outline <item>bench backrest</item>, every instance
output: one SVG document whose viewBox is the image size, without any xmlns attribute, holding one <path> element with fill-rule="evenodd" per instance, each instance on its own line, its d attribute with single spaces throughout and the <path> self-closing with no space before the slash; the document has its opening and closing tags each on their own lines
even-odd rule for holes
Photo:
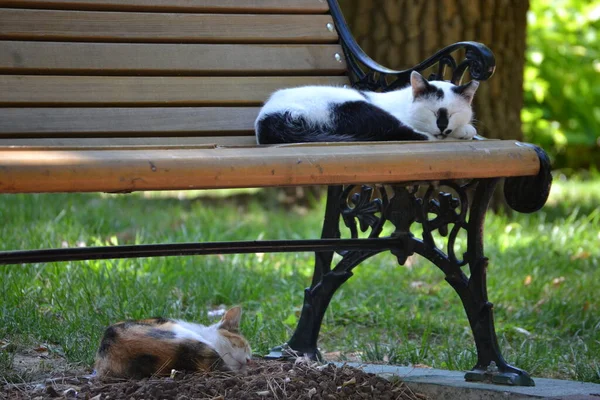
<svg viewBox="0 0 600 400">
<path fill-rule="evenodd" d="M 325 0 L 5 0 L 0 3 L 0 145 L 78 146 L 173 146 L 215 143 L 233 145 L 254 144 L 253 123 L 262 102 L 276 89 L 309 84 L 348 84 L 343 53 Z"/>
</svg>

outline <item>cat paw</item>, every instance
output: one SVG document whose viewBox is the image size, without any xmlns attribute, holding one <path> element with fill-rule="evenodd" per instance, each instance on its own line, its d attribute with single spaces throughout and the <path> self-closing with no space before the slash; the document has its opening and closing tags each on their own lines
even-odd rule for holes
<svg viewBox="0 0 600 400">
<path fill-rule="evenodd" d="M 468 124 L 455 129 L 449 136 L 452 138 L 463 140 L 471 140 L 477 133 L 476 129 L 472 126 L 472 125 Z"/>
</svg>

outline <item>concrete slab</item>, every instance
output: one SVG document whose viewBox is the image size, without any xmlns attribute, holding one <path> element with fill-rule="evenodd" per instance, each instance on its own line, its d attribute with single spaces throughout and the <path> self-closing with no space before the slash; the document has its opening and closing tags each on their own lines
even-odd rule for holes
<svg viewBox="0 0 600 400">
<path fill-rule="evenodd" d="M 536 386 L 532 387 L 521 387 L 489 384 L 485 383 L 468 382 L 464 381 L 464 372 L 424 368 L 354 363 L 345 364 L 362 369 L 367 372 L 374 373 L 390 379 L 395 376 L 400 377 L 413 391 L 425 394 L 433 400 L 438 399 L 475 400 L 479 399 L 494 400 L 546 399 L 561 400 L 600 400 L 600 384 L 541 378 L 534 378 Z M 337 366 L 343 364 L 338 362 Z"/>
</svg>

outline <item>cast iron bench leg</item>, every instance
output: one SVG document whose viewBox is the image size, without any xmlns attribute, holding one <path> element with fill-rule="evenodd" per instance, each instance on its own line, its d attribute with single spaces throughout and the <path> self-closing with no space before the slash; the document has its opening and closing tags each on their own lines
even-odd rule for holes
<svg viewBox="0 0 600 400">
<path fill-rule="evenodd" d="M 324 314 L 334 293 L 352 274 L 347 272 L 338 274 L 332 274 L 331 267 L 334 251 L 315 252 L 315 266 L 311 286 L 305 289 L 301 316 L 295 331 L 287 345 L 296 352 L 306 355 L 314 359 L 322 359 L 317 347 L 317 342 Z M 339 201 L 343 188 L 342 186 L 328 186 L 326 206 L 321 238 L 340 238 L 339 223 L 340 216 Z"/>
<path fill-rule="evenodd" d="M 409 192 L 396 189 L 396 195 L 404 193 L 404 213 L 410 214 L 401 218 L 389 218 L 399 231 L 405 231 L 411 214 L 415 215 L 414 221 L 423 224 L 423 241 L 414 238 L 413 251 L 429 260 L 444 272 L 446 281 L 453 287 L 461 299 L 473 333 L 478 356 L 477 364 L 465 376 L 466 381 L 482 381 L 501 384 L 524 386 L 533 386 L 534 383 L 528 373 L 510 365 L 502 357 L 496 336 L 493 318 L 493 304 L 488 301 L 486 279 L 488 259 L 484 257 L 483 236 L 485 215 L 495 187 L 500 179 L 475 180 L 466 185 L 461 186 L 452 182 L 442 182 L 439 186 L 448 186 L 459 196 L 455 199 L 452 194 L 434 190 L 440 196 L 435 197 L 432 184 L 422 197 L 413 196 L 412 203 Z M 463 260 L 458 259 L 454 251 L 454 242 L 460 229 L 467 229 L 467 251 L 463 256 Z M 443 237 L 448 235 L 447 255 L 437 247 L 431 234 L 436 229 Z M 476 185 L 470 210 L 468 204 L 467 188 Z M 469 264 L 470 276 L 466 276 L 460 267 Z M 452 231 L 448 232 L 448 224 L 453 225 Z M 436 216 L 432 219 L 428 216 L 432 214 Z M 389 204 L 393 208 L 394 202 Z M 469 214 L 468 222 L 465 218 Z"/>
<path fill-rule="evenodd" d="M 468 229 L 468 246 L 470 277 L 466 288 L 460 284 L 456 285 L 449 281 L 461 298 L 475 339 L 478 357 L 477 363 L 472 370 L 465 375 L 466 381 L 488 381 L 494 383 L 523 386 L 534 386 L 534 382 L 527 372 L 512 366 L 507 363 L 501 354 L 496 335 L 493 317 L 493 304 L 488 301 L 486 279 L 488 259 L 484 257 L 483 237 L 485 214 L 498 179 L 492 179 L 479 181 L 473 200 L 470 215 Z"/>
<path fill-rule="evenodd" d="M 433 184 L 429 184 L 423 195 L 418 186 L 411 187 L 393 186 L 394 196 L 389 202 L 384 188 L 374 197 L 374 187 L 362 186 L 360 192 L 353 186 L 345 187 L 335 186 L 329 187 L 322 238 L 340 238 L 339 221 L 342 216 L 353 237 L 357 237 L 356 219 L 363 232 L 370 228 L 369 237 L 378 237 L 385 222 L 389 220 L 396 228 L 391 237 L 398 241 L 390 251 L 397 257 L 399 264 L 404 264 L 408 256 L 417 253 L 430 261 L 444 272 L 446 281 L 453 287 L 461 299 L 474 336 L 478 357 L 476 366 L 465 375 L 465 380 L 524 386 L 535 385 L 528 373 L 506 363 L 499 350 L 493 319 L 493 305 L 487 300 L 486 271 L 488 261 L 483 252 L 483 231 L 485 216 L 492 194 L 499 179 L 472 180 L 463 186 L 453 182 L 441 182 L 439 187 L 448 187 L 453 193 L 441 191 Z M 341 252 L 342 260 L 331 270 L 333 252 L 316 252 L 314 277 L 311 286 L 305 290 L 304 304 L 296 330 L 288 343 L 273 350 L 269 356 L 274 358 L 296 356 L 307 356 L 314 359 L 320 359 L 317 342 L 323 317 L 331 299 L 338 288 L 352 276 L 352 269 L 368 258 L 387 249 L 361 250 Z M 466 230 L 468 245 L 462 260 L 456 256 L 454 248 L 455 241 L 460 230 Z M 432 235 L 434 231 L 448 237 L 446 254 L 437 247 Z M 410 231 L 412 223 L 420 223 L 423 228 L 423 240 L 415 238 Z M 475 190 L 470 208 L 467 192 L 473 186 Z M 461 268 L 468 264 L 470 273 L 468 278 Z"/>
<path fill-rule="evenodd" d="M 279 358 L 305 356 L 320 360 L 321 356 L 317 347 L 317 342 L 323 318 L 331 299 L 338 288 L 352 276 L 352 269 L 366 259 L 388 249 L 383 246 L 377 250 L 352 251 L 340 252 L 342 259 L 332 270 L 331 265 L 334 252 L 316 252 L 314 273 L 311 286 L 305 289 L 304 303 L 299 321 L 295 331 L 290 340 L 284 345 L 273 348 L 267 358 Z M 348 196 L 348 186 L 345 190 L 342 186 L 329 186 L 324 222 L 321 238 L 340 238 L 339 223 L 342 212 L 340 205 Z M 355 196 L 355 200 L 362 199 L 377 213 L 383 212 L 381 201 L 377 200 L 371 202 L 373 189 L 365 186 L 360 194 Z M 385 219 L 371 218 L 369 227 L 373 228 L 373 225 L 383 225 Z M 381 231 L 380 227 L 372 230 L 371 237 L 377 237 Z M 356 227 L 354 227 L 352 236 L 357 237 Z"/>
</svg>

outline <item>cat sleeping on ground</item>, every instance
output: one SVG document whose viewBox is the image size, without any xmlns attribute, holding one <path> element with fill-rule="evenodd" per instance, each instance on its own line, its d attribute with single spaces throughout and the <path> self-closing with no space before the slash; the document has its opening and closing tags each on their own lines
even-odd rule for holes
<svg viewBox="0 0 600 400">
<path fill-rule="evenodd" d="M 476 129 L 471 125 L 472 115 L 471 102 L 480 82 L 475 81 L 459 86 L 443 81 L 428 81 L 417 72 L 413 71 L 410 78 L 410 85 L 402 89 L 384 93 L 361 91 L 349 88 L 318 86 L 310 86 L 280 90 L 273 93 L 261 110 L 255 122 L 255 128 L 258 144 L 311 142 L 422 140 L 439 140 L 449 138 L 470 140 L 476 135 Z"/>
<path fill-rule="evenodd" d="M 241 307 L 233 307 L 227 311 L 218 323 L 208 326 L 183 321 L 160 318 L 121 322 L 107 328 L 101 341 L 96 357 L 95 368 L 99 377 L 139 378 L 150 376 L 170 374 L 172 369 L 183 371 L 204 371 L 215 370 L 237 372 L 244 372 L 251 359 L 251 350 L 247 341 L 239 332 L 241 313 Z"/>
</svg>

